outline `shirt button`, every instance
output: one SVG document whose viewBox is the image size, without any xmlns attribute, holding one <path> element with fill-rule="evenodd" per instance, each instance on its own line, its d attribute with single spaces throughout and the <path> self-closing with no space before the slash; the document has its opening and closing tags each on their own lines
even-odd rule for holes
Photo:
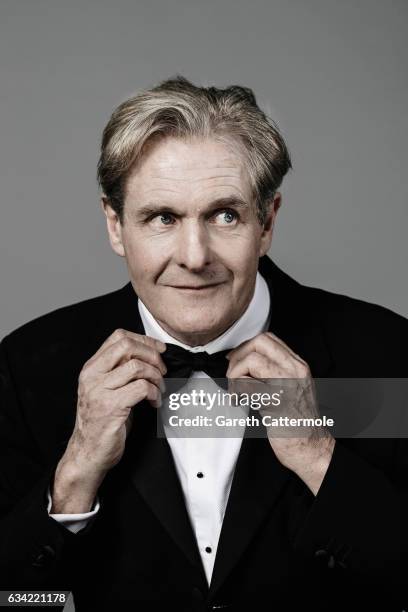
<svg viewBox="0 0 408 612">
<path fill-rule="evenodd" d="M 205 548 L 205 550 L 207 553 L 211 553 L 212 552 L 212 548 L 208 546 Z"/>
<path fill-rule="evenodd" d="M 204 476 L 203 471 L 202 473 L 201 471 L 197 473 L 197 477 L 199 478 L 203 478 Z"/>
</svg>

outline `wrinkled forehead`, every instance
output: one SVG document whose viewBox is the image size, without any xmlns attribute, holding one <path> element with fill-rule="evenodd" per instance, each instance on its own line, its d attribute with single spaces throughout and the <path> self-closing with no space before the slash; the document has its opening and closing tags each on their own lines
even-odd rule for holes
<svg viewBox="0 0 408 612">
<path fill-rule="evenodd" d="M 171 200 L 205 201 L 219 197 L 236 196 L 251 202 L 253 192 L 244 149 L 241 144 L 232 139 L 183 139 L 169 137 L 149 144 L 140 160 L 131 171 L 126 182 L 125 199 L 130 203 L 134 201 L 144 201 L 149 198 Z"/>
</svg>

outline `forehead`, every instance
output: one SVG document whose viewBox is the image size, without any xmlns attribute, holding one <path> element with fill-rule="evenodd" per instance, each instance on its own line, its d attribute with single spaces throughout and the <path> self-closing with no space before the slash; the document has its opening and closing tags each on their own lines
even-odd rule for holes
<svg viewBox="0 0 408 612">
<path fill-rule="evenodd" d="M 129 200 L 153 197 L 157 200 L 161 197 L 168 199 L 177 199 L 181 196 L 191 199 L 205 199 L 215 196 L 238 195 L 242 198 L 250 198 L 252 191 L 243 146 L 231 139 L 225 142 L 212 139 L 180 139 L 168 137 L 149 146 L 141 159 L 129 175 L 126 186 L 126 198 Z"/>
</svg>

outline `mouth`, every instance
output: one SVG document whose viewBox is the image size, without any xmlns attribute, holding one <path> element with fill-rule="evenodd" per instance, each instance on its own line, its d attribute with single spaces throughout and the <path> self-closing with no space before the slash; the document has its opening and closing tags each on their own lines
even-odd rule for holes
<svg viewBox="0 0 408 612">
<path fill-rule="evenodd" d="M 172 286 L 172 288 L 187 292 L 205 292 L 215 288 L 219 286 L 224 283 L 215 283 L 211 284 L 204 285 L 190 286 Z"/>
</svg>

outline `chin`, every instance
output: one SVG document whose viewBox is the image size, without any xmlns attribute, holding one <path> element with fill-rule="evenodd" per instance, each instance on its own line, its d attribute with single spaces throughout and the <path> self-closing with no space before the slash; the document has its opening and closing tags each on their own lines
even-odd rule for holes
<svg viewBox="0 0 408 612">
<path fill-rule="evenodd" d="M 202 316 L 195 314 L 189 317 L 187 313 L 184 313 L 183 319 L 175 321 L 169 326 L 179 333 L 185 333 L 195 335 L 211 334 L 212 332 L 220 335 L 224 329 L 229 326 L 228 318 L 224 316 L 214 317 L 214 313 L 211 313 L 211 317 L 206 318 Z"/>
</svg>

